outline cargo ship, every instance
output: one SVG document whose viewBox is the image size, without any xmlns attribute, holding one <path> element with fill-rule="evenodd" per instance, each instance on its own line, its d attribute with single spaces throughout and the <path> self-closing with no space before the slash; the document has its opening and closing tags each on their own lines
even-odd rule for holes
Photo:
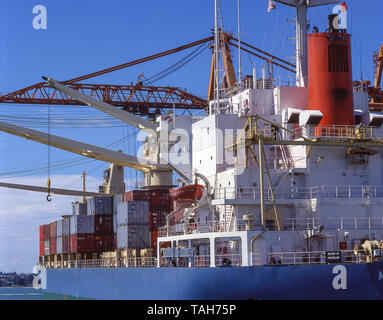
<svg viewBox="0 0 383 320">
<path fill-rule="evenodd" d="M 252 70 L 252 74 L 234 81 L 230 55 L 223 44 L 233 39 L 215 26 L 214 43 L 208 103 L 205 117 L 169 112 L 167 116 L 158 115 L 152 122 L 87 95 L 68 84 L 45 77 L 46 85 L 61 93 L 143 130 L 147 134 L 142 157 L 129 155 L 1 122 L 0 130 L 82 155 L 112 163 L 104 173 L 104 183 L 96 193 L 33 187 L 28 190 L 83 196 L 83 202 L 72 203 L 72 214 L 48 225 L 40 226 L 39 284 L 47 299 L 203 300 L 222 299 L 382 299 L 383 295 L 383 189 L 382 178 L 383 116 L 378 83 L 372 89 L 367 82 L 353 81 L 350 36 L 345 29 L 336 28 L 334 24 L 335 15 L 329 15 L 329 25 L 308 32 L 306 14 L 309 7 L 339 3 L 333 0 L 315 0 L 309 1 L 275 0 L 297 8 L 297 46 L 295 83 L 283 84 L 274 80 L 272 72 Z M 143 174 L 143 188 L 125 192 L 124 166 L 140 170 Z M 220 82 L 218 57 L 220 50 L 226 59 L 224 85 Z M 376 60 L 380 81 L 383 65 L 383 46 Z M 1 183 L 3 187 L 24 188 L 28 187 Z M 175 175 L 179 184 L 173 184 Z"/>
</svg>

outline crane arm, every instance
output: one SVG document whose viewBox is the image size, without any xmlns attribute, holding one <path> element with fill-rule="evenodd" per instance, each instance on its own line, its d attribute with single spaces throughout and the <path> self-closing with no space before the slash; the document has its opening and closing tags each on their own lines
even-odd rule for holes
<svg viewBox="0 0 383 320">
<path fill-rule="evenodd" d="M 169 170 L 169 166 L 164 164 L 155 164 L 147 163 L 147 160 L 139 158 L 120 152 L 107 149 L 77 141 L 53 135 L 49 135 L 46 133 L 14 125 L 4 122 L 0 122 L 0 130 L 14 135 L 48 145 L 87 157 L 116 164 L 119 165 L 133 168 L 145 172 L 152 170 Z"/>
<path fill-rule="evenodd" d="M 82 191 L 66 189 L 54 188 L 50 188 L 49 191 L 50 193 L 59 195 L 78 196 L 94 197 L 99 196 L 103 196 L 107 194 L 103 193 L 87 192 Z M 0 187 L 10 188 L 15 189 L 31 191 L 46 193 L 48 192 L 48 188 L 47 187 L 35 186 L 19 184 L 7 183 L 0 182 Z"/>
<path fill-rule="evenodd" d="M 381 81 L 383 69 L 383 44 L 380 48 L 379 53 L 376 59 L 375 58 L 376 66 L 376 72 L 374 80 L 374 88 L 379 89 Z"/>
<path fill-rule="evenodd" d="M 91 106 L 101 111 L 135 127 L 141 130 L 145 131 L 150 135 L 156 135 L 157 124 L 122 110 L 102 101 L 100 101 L 89 96 L 85 95 L 81 93 L 76 90 L 66 86 L 51 78 L 43 77 L 47 82 L 50 87 L 54 88 L 76 100 L 80 101 L 87 105 Z"/>
</svg>

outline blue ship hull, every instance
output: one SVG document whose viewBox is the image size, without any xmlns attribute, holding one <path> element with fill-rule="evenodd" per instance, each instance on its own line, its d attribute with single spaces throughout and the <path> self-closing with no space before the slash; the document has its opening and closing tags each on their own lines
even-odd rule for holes
<svg viewBox="0 0 383 320">
<path fill-rule="evenodd" d="M 248 267 L 185 268 L 93 268 L 47 269 L 47 288 L 44 292 L 47 298 L 61 299 L 82 298 L 90 299 L 135 300 L 222 300 L 275 299 L 313 299 L 318 300 L 341 299 L 383 299 L 383 262 L 377 262 L 366 264 L 348 264 L 338 265 L 332 264 L 310 265 L 279 265 Z"/>
</svg>

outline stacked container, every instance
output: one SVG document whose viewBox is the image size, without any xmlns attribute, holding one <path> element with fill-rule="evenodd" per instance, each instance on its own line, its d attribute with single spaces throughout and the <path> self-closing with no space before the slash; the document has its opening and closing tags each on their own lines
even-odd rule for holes
<svg viewBox="0 0 383 320">
<path fill-rule="evenodd" d="M 123 194 L 119 194 L 119 195 L 114 196 L 114 199 L 113 204 L 114 202 L 113 211 L 113 229 L 114 233 L 113 242 L 113 249 L 116 250 L 117 248 L 117 208 L 120 203 L 124 201 L 124 196 Z"/>
<path fill-rule="evenodd" d="M 86 216 L 87 214 L 87 205 L 86 203 L 74 202 L 76 203 L 72 203 L 72 215 L 75 216 Z"/>
<path fill-rule="evenodd" d="M 113 197 L 106 196 L 104 197 L 96 197 L 88 199 L 87 210 L 88 215 L 112 215 L 113 213 Z"/>
<path fill-rule="evenodd" d="M 113 215 L 94 215 L 94 250 L 97 252 L 102 252 L 109 251 L 113 250 Z"/>
<path fill-rule="evenodd" d="M 44 246 L 44 256 L 50 255 L 50 225 L 48 224 L 46 225 L 44 225 L 43 228 Z"/>
<path fill-rule="evenodd" d="M 89 216 L 75 215 L 70 218 L 70 253 L 85 252 L 94 252 L 94 235 L 95 227 L 94 229 L 95 221 L 94 216 Z"/>
<path fill-rule="evenodd" d="M 43 225 L 39 227 L 39 257 L 44 256 L 44 225 Z"/>
<path fill-rule="evenodd" d="M 45 256 L 50 254 L 50 225 L 43 225 L 39 227 L 40 239 L 40 248 L 39 253 L 40 251 L 40 256 Z"/>
<path fill-rule="evenodd" d="M 67 254 L 70 253 L 70 217 L 67 217 L 62 220 L 62 252 L 63 254 Z"/>
<path fill-rule="evenodd" d="M 151 237 L 149 229 L 149 205 L 147 201 L 129 201 L 127 202 L 122 202 L 118 205 L 117 210 L 117 248 L 121 249 L 130 248 L 142 249 L 151 247 Z"/>
<path fill-rule="evenodd" d="M 57 234 L 56 236 L 57 227 L 56 222 L 52 222 L 51 224 L 50 222 L 50 253 L 48 254 L 52 255 L 56 254 L 56 240 Z"/>
<path fill-rule="evenodd" d="M 152 190 L 150 206 L 150 226 L 152 241 L 151 246 L 154 250 L 157 246 L 158 228 L 162 227 L 166 225 L 166 216 L 172 211 L 171 206 L 171 200 L 169 190 L 158 190 Z"/>
<path fill-rule="evenodd" d="M 58 254 L 62 254 L 63 252 L 63 220 L 60 220 L 56 222 L 56 234 L 57 238 L 56 243 L 56 253 Z"/>
<path fill-rule="evenodd" d="M 128 192 L 124 193 L 124 201 L 149 201 L 149 228 L 151 232 L 152 243 L 151 247 L 156 249 L 156 243 L 158 235 L 158 228 L 162 227 L 166 225 L 166 216 L 172 211 L 171 206 L 171 200 L 169 190 L 159 189 L 154 189 L 150 190 L 132 190 Z"/>
</svg>

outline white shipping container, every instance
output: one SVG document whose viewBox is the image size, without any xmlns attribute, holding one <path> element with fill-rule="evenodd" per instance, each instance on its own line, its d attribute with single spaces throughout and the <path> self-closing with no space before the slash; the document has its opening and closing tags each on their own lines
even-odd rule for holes
<svg viewBox="0 0 383 320">
<path fill-rule="evenodd" d="M 117 194 L 119 195 L 115 195 L 114 198 L 113 204 L 114 210 L 113 209 L 114 213 L 117 213 L 117 208 L 120 203 L 123 202 L 123 194 Z"/>
<path fill-rule="evenodd" d="M 44 254 L 45 256 L 50 255 L 50 240 L 45 240 L 44 243 Z"/>
<path fill-rule="evenodd" d="M 71 235 L 78 234 L 94 234 L 95 230 L 95 223 L 94 216 L 73 216 L 69 219 L 71 220 L 70 227 L 70 233 Z"/>
<path fill-rule="evenodd" d="M 87 215 L 87 205 L 86 203 L 74 202 L 76 203 L 72 203 L 72 214 L 73 216 L 80 215 Z"/>
<path fill-rule="evenodd" d="M 130 248 L 143 249 L 151 247 L 151 234 L 149 229 L 149 225 L 128 225 L 122 224 L 117 226 L 117 248 L 121 249 Z"/>
<path fill-rule="evenodd" d="M 63 234 L 63 222 L 64 221 L 60 220 L 56 222 L 56 235 L 57 237 L 61 237 Z"/>
<path fill-rule="evenodd" d="M 145 225 L 149 224 L 149 206 L 147 201 L 130 201 L 126 202 L 121 202 L 117 207 L 117 225 L 121 224 L 132 225 Z"/>
<path fill-rule="evenodd" d="M 63 240 L 62 236 L 58 236 L 56 240 L 56 252 L 57 254 L 61 254 L 63 253 L 62 248 L 63 250 Z"/>
</svg>

